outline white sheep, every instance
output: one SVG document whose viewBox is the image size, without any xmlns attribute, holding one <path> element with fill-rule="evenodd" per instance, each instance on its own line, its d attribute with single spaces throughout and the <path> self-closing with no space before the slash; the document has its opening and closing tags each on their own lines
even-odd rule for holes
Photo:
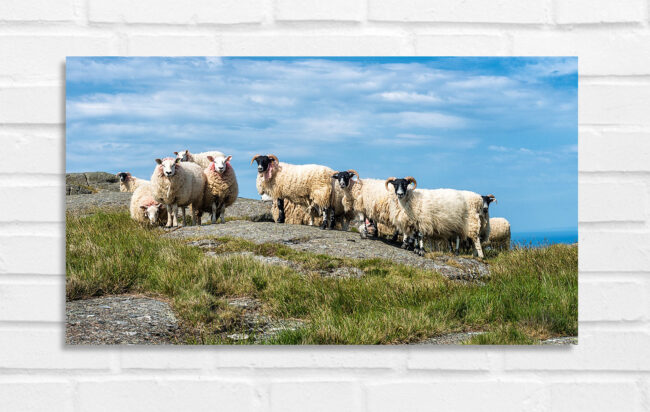
<svg viewBox="0 0 650 412">
<path fill-rule="evenodd" d="M 368 222 L 371 224 L 371 231 L 376 238 L 381 230 L 390 230 L 390 234 L 394 233 L 393 227 L 390 220 L 390 208 L 389 195 L 386 191 L 383 180 L 365 178 L 360 180 L 358 173 L 351 169 L 350 170 L 337 172 L 332 178 L 337 180 L 338 185 L 338 189 L 342 195 L 341 201 L 344 213 L 356 214 L 358 218 L 363 224 L 363 230 L 360 231 L 362 237 L 366 237 L 369 232 Z"/>
<path fill-rule="evenodd" d="M 151 183 L 147 180 L 138 178 L 132 176 L 130 172 L 120 172 L 115 175 L 120 179 L 120 192 L 134 192 L 136 188 L 143 184 L 147 184 Z"/>
<path fill-rule="evenodd" d="M 146 183 L 147 184 L 140 184 L 133 193 L 130 203 L 130 216 L 136 221 L 145 223 L 149 223 L 153 225 L 164 225 L 167 220 L 167 214 L 162 212 L 164 208 L 164 205 L 155 201 L 152 193 L 150 184 Z"/>
<path fill-rule="evenodd" d="M 209 167 L 211 163 L 207 156 L 212 156 L 213 158 L 224 157 L 226 156 L 223 153 L 218 151 L 211 151 L 199 153 L 194 154 L 189 152 L 189 150 L 185 150 L 180 152 L 173 152 L 182 162 L 192 162 L 198 164 L 203 169 Z"/>
<path fill-rule="evenodd" d="M 424 255 L 424 239 L 447 239 L 457 235 L 464 235 L 467 229 L 468 214 L 466 201 L 462 193 L 452 189 L 416 189 L 417 183 L 413 176 L 402 179 L 391 177 L 385 181 L 385 188 L 391 195 L 391 200 L 393 205 L 390 217 L 394 226 L 407 237 L 417 234 L 419 240 L 414 251 L 420 255 Z M 388 186 L 389 184 L 393 185 L 393 191 Z"/>
<path fill-rule="evenodd" d="M 178 226 L 177 217 L 178 206 L 182 208 L 182 222 L 185 223 L 185 211 L 184 207 L 191 206 L 193 224 L 200 223 L 198 215 L 200 209 L 202 205 L 203 195 L 206 179 L 200 166 L 191 162 L 186 162 L 180 165 L 180 159 L 166 158 L 164 160 L 154 159 L 158 165 L 154 170 L 151 179 L 152 195 L 157 202 L 165 204 L 167 210 L 168 218 L 166 227 Z"/>
<path fill-rule="evenodd" d="M 220 216 L 222 224 L 226 222 L 223 215 L 225 208 L 230 206 L 236 201 L 238 194 L 238 185 L 236 176 L 233 168 L 230 163 L 232 156 L 219 156 L 215 157 L 208 155 L 207 157 L 211 165 L 203 170 L 206 180 L 203 202 L 202 211 L 207 211 L 211 213 L 211 221 L 214 225 Z"/>
<path fill-rule="evenodd" d="M 331 177 L 334 171 L 327 167 L 313 164 L 303 165 L 296 165 L 280 162 L 275 155 L 255 155 L 250 163 L 257 162 L 258 175 L 256 181 L 257 190 L 260 195 L 266 194 L 276 200 L 280 213 L 276 223 L 284 223 L 285 219 L 284 210 L 284 199 L 308 208 L 309 213 L 316 211 L 323 215 L 322 229 L 326 229 L 332 201 L 332 190 Z M 309 225 L 313 225 L 312 218 Z"/>
<path fill-rule="evenodd" d="M 487 245 L 494 249 L 509 249 L 511 242 L 511 234 L 510 223 L 504 218 L 490 218 L 490 228 L 491 228 Z"/>
</svg>

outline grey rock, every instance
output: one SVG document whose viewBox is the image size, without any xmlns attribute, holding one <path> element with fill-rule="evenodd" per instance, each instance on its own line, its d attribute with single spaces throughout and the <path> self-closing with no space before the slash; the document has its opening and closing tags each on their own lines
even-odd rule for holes
<svg viewBox="0 0 650 412">
<path fill-rule="evenodd" d="M 66 316 L 67 320 L 66 339 L 66 344 L 165 344 L 176 343 L 176 338 L 179 331 L 178 321 L 168 303 L 151 298 L 123 295 L 119 296 L 109 296 L 84 300 L 70 301 L 66 303 Z"/>
<path fill-rule="evenodd" d="M 566 337 L 560 337 L 547 339 L 540 342 L 541 345 L 577 345 L 578 343 L 578 337 L 574 337 L 568 336 Z"/>
</svg>

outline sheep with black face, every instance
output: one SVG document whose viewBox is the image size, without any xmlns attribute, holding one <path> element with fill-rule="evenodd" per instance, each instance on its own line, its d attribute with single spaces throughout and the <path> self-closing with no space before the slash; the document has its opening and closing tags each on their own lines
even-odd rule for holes
<svg viewBox="0 0 650 412">
<path fill-rule="evenodd" d="M 132 176 L 130 172 L 120 172 L 115 175 L 120 179 L 120 192 L 135 192 L 136 188 L 144 184 L 151 183 L 147 180 L 138 178 Z"/>
<path fill-rule="evenodd" d="M 258 173 L 256 184 L 259 195 L 267 194 L 276 201 L 280 214 L 277 223 L 284 223 L 284 199 L 288 200 L 307 209 L 307 213 L 317 212 L 323 216 L 322 230 L 326 228 L 331 211 L 332 199 L 332 186 L 331 177 L 334 171 L 328 167 L 314 164 L 302 165 L 296 165 L 280 162 L 276 156 L 272 154 L 266 155 L 256 155 L 252 158 L 251 163 L 256 162 Z M 309 222 L 313 226 L 313 217 Z"/>
<path fill-rule="evenodd" d="M 391 192 L 393 204 L 397 206 L 396 211 L 392 216 L 393 224 L 406 236 L 417 234 L 417 244 L 414 252 L 424 256 L 424 239 L 451 239 L 459 235 L 461 239 L 469 238 L 473 241 L 475 250 L 479 257 L 483 257 L 480 241 L 480 211 L 469 207 L 470 202 L 466 200 L 469 196 L 457 190 L 449 189 L 416 189 L 417 182 L 412 176 L 401 179 L 391 177 L 385 181 L 386 189 Z"/>
</svg>

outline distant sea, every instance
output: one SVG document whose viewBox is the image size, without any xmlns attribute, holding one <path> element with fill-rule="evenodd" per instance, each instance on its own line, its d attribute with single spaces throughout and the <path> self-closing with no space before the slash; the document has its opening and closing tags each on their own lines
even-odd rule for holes
<svg viewBox="0 0 650 412">
<path fill-rule="evenodd" d="M 565 230 L 563 231 L 533 232 L 526 232 L 512 233 L 511 238 L 511 242 L 514 244 L 518 244 L 536 246 L 541 246 L 558 243 L 571 244 L 578 242 L 578 230 Z"/>
</svg>

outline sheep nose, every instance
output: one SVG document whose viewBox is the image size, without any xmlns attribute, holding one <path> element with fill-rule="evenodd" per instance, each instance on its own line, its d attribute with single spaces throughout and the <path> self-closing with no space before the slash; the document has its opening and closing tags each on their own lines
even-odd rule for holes
<svg viewBox="0 0 650 412">
<path fill-rule="evenodd" d="M 263 168 L 261 167 L 259 167 L 257 168 L 258 172 L 263 172 Z"/>
</svg>

